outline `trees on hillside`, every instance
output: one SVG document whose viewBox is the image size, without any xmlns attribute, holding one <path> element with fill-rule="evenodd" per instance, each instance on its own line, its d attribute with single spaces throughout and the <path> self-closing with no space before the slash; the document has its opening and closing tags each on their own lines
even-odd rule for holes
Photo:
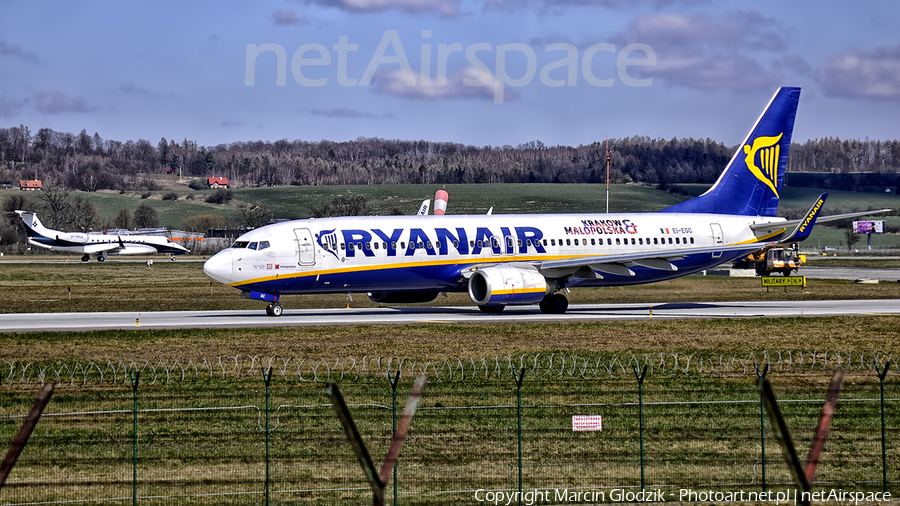
<svg viewBox="0 0 900 506">
<path fill-rule="evenodd" d="M 177 141 L 163 137 L 155 146 L 145 139 L 121 141 L 103 138 L 83 130 L 75 135 L 42 128 L 35 133 L 27 126 L 0 128 L 0 180 L 35 179 L 87 192 L 102 189 L 135 190 L 148 183 L 139 174 L 168 172 L 200 180 L 213 176 L 228 177 L 232 185 L 247 186 L 422 183 L 427 184 L 539 182 L 578 183 L 597 183 L 606 181 L 606 145 L 602 142 L 576 146 L 550 146 L 536 140 L 513 146 L 474 146 L 448 142 L 416 141 L 364 138 L 340 142 L 290 140 L 237 142 L 204 147 L 189 139 Z M 710 139 L 654 139 L 643 135 L 610 140 L 611 160 L 610 178 L 614 182 L 639 182 L 667 186 L 677 183 L 712 183 L 736 149 Z M 900 172 L 900 141 L 846 140 L 827 138 L 792 144 L 788 170 L 810 172 L 849 172 L 853 171 Z"/>
</svg>

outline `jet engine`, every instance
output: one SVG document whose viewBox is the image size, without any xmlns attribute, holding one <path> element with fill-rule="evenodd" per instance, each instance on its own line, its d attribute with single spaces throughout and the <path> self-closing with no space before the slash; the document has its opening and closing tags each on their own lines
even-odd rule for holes
<svg viewBox="0 0 900 506">
<path fill-rule="evenodd" d="M 498 265 L 477 269 L 469 279 L 468 289 L 471 300 L 479 306 L 516 305 L 538 304 L 551 290 L 542 274 L 536 270 L 508 265 Z"/>
<path fill-rule="evenodd" d="M 430 291 L 418 291 L 414 292 L 380 292 L 368 293 L 368 297 L 373 301 L 377 303 L 393 304 L 400 303 L 423 303 L 435 300 L 440 292 Z"/>
</svg>

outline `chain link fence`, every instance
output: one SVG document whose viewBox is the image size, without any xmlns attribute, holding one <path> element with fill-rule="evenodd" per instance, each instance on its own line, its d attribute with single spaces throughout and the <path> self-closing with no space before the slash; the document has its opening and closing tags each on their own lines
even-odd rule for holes
<svg viewBox="0 0 900 506">
<path fill-rule="evenodd" d="M 0 363 L 0 439 L 9 446 L 42 381 L 61 383 L 0 496 L 0 504 L 59 504 L 75 502 L 130 504 L 370 504 L 372 494 L 325 392 L 324 381 L 337 381 L 373 458 L 380 462 L 389 446 L 395 409 L 401 409 L 414 377 L 425 372 L 429 380 L 387 494 L 388 504 L 464 504 L 501 503 L 564 504 L 613 501 L 616 495 L 652 488 L 674 502 L 683 489 L 756 493 L 794 488 L 768 421 L 762 419 L 756 367 L 765 364 L 798 452 L 809 448 L 833 367 L 849 371 L 813 488 L 861 491 L 892 490 L 900 479 L 900 451 L 891 447 L 900 429 L 900 404 L 894 394 L 895 358 L 887 353 L 790 352 L 707 356 L 669 354 L 616 356 L 532 355 L 424 362 L 383 358 L 307 360 L 243 356 L 154 363 Z M 573 417 L 600 416 L 599 431 L 573 431 Z M 875 364 L 889 367 L 884 402 Z M 396 391 L 391 388 L 388 372 L 402 373 Z M 640 391 L 635 371 L 647 367 Z M 881 437 L 881 423 L 885 423 L 886 447 Z M 269 386 L 263 376 L 271 368 Z"/>
</svg>

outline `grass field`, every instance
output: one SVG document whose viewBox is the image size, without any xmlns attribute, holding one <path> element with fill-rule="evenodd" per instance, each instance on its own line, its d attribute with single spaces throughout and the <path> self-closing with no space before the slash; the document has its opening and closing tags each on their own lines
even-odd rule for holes
<svg viewBox="0 0 900 506">
<path fill-rule="evenodd" d="M 650 487 L 760 491 L 759 401 L 753 372 L 699 373 L 695 364 L 703 357 L 803 351 L 822 360 L 824 350 L 872 358 L 876 352 L 894 353 L 900 345 L 900 316 L 776 318 L 509 324 L 436 324 L 246 329 L 198 329 L 9 333 L 0 334 L 0 441 L 10 441 L 33 398 L 36 371 L 66 370 L 85 381 L 61 385 L 0 499 L 0 503 L 126 502 L 132 500 L 133 411 L 129 372 L 142 371 L 137 398 L 137 493 L 141 504 L 261 504 L 269 468 L 273 502 L 295 504 L 359 504 L 371 500 L 364 479 L 319 381 L 309 381 L 309 368 L 342 359 L 388 357 L 408 359 L 397 394 L 400 406 L 409 390 L 413 364 L 474 359 L 525 354 L 579 356 L 565 373 L 529 370 L 523 383 L 522 468 L 524 489 L 580 489 L 604 491 L 640 486 L 639 423 L 636 380 L 624 365 L 606 376 L 581 378 L 576 367 L 590 361 L 632 356 L 682 357 L 682 366 L 649 374 L 644 385 L 645 471 Z M 431 379 L 399 462 L 400 504 L 477 504 L 475 489 L 515 490 L 517 483 L 517 390 L 509 370 L 502 367 L 463 380 Z M 0 263 L 2 312 L 18 312 L 252 308 L 262 311 L 260 303 L 239 299 L 237 290 L 207 280 L 199 262 L 157 261 L 150 270 L 141 262 Z M 877 379 L 864 368 L 850 371 L 819 471 L 820 489 L 879 490 L 881 477 Z M 811 280 L 808 293 L 766 293 L 755 279 L 692 276 L 646 286 L 572 290 L 572 303 L 663 302 L 722 300 L 801 300 L 811 298 L 900 298 L 900 284 L 858 285 L 848 281 Z M 832 365 L 816 372 L 776 368 L 769 374 L 801 455 L 809 446 Z M 358 426 L 376 461 L 385 454 L 391 431 L 391 389 L 384 376 L 350 376 L 340 384 Z M 889 487 L 900 484 L 900 411 L 893 399 L 887 406 Z M 770 428 L 768 490 L 786 490 L 790 481 Z M 180 379 L 179 368 L 218 358 L 241 365 L 224 376 L 210 373 Z M 344 307 L 344 296 L 285 297 L 284 307 Z M 571 432 L 571 416 L 602 413 L 604 429 L 600 434 Z M 275 372 L 268 411 L 261 371 L 271 357 Z M 292 358 L 308 358 L 305 381 L 282 366 Z M 439 304 L 469 304 L 467 294 L 452 294 Z M 897 398 L 895 370 L 888 377 L 888 399 Z M 123 367 L 98 378 L 107 361 Z M 359 295 L 352 307 L 375 305 Z M 270 441 L 266 439 L 266 412 L 271 417 Z"/>
</svg>

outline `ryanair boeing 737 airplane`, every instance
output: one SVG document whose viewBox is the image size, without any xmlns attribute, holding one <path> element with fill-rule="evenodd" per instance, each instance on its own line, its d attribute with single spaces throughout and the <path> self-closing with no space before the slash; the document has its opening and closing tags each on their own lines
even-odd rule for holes
<svg viewBox="0 0 900 506">
<path fill-rule="evenodd" d="M 278 299 L 284 294 L 367 293 L 372 300 L 389 304 L 433 301 L 440 292 L 468 292 L 472 301 L 484 312 L 498 312 L 508 305 L 538 304 L 543 313 L 565 313 L 569 303 L 563 293 L 574 287 L 630 285 L 655 282 L 696 273 L 739 258 L 776 242 L 797 242 L 809 236 L 827 194 L 822 194 L 803 219 L 788 221 L 776 215 L 800 91 L 799 87 L 778 89 L 714 185 L 703 195 L 654 213 L 338 217 L 290 221 L 266 226 L 246 233 L 206 262 L 203 269 L 209 277 L 241 290 L 244 297 L 268 302 L 267 314 L 278 317 L 283 311 Z M 817 218 L 823 221 L 862 215 L 870 212 Z"/>
</svg>

